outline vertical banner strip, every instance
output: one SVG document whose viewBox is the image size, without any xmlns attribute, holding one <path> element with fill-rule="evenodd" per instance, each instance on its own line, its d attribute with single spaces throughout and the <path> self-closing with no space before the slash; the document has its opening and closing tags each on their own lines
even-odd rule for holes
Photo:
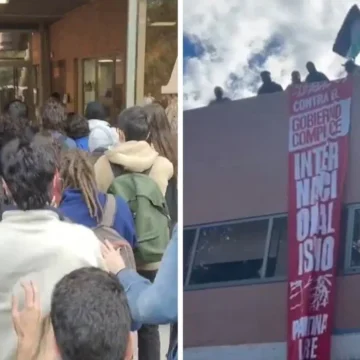
<svg viewBox="0 0 360 360">
<path fill-rule="evenodd" d="M 340 225 L 343 191 L 347 169 L 352 89 L 352 79 L 343 79 L 327 83 L 303 84 L 289 89 L 290 112 L 289 129 L 288 182 L 288 234 L 289 248 L 288 252 L 289 262 L 288 297 L 287 360 L 331 360 L 331 341 L 334 313 L 336 271 L 338 259 L 340 236 Z"/>
</svg>

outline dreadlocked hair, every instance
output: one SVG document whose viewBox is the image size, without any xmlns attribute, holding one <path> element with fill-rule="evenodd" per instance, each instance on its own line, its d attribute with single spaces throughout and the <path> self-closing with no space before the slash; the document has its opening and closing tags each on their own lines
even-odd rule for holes
<svg viewBox="0 0 360 360">
<path fill-rule="evenodd" d="M 74 150 L 68 150 L 62 154 L 60 172 L 61 177 L 63 181 L 63 189 L 67 189 L 67 188 L 80 190 L 86 203 L 88 209 L 91 217 L 99 221 L 99 218 L 102 214 L 103 209 L 102 208 L 97 195 L 98 193 L 93 167 L 90 158 L 89 153 L 76 149 Z"/>
</svg>

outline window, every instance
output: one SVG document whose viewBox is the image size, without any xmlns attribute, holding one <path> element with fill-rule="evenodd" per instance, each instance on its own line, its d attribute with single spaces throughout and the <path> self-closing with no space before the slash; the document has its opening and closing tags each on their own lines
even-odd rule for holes
<svg viewBox="0 0 360 360">
<path fill-rule="evenodd" d="M 353 268 L 360 268 L 360 208 L 355 208 L 350 211 L 350 215 L 349 215 L 351 219 L 349 223 L 350 225 L 350 229 L 348 229 L 350 238 L 351 240 L 350 244 L 351 248 L 350 255 L 350 267 Z"/>
<path fill-rule="evenodd" d="M 220 283 L 232 281 L 238 281 L 283 276 L 286 274 L 287 260 L 287 221 L 285 217 L 272 217 L 270 218 L 245 221 L 232 224 L 226 224 L 201 228 L 195 254 L 194 262 L 192 267 L 189 285 L 194 285 L 214 283 Z"/>
<path fill-rule="evenodd" d="M 103 105 L 106 111 L 107 118 L 111 118 L 111 111 L 113 103 L 113 99 L 114 93 L 113 95 L 114 76 L 115 78 L 114 71 L 114 61 L 111 59 L 98 59 L 97 83 L 98 96 L 99 100 Z"/>
<path fill-rule="evenodd" d="M 83 74 L 80 82 L 83 82 L 83 106 L 85 110 L 89 102 L 98 101 L 102 103 L 106 111 L 107 120 L 111 120 L 118 115 L 125 106 L 125 86 L 124 63 L 121 57 L 117 56 L 118 57 L 109 57 L 97 59 L 88 59 L 83 61 Z"/>
<path fill-rule="evenodd" d="M 96 60 L 89 59 L 91 60 L 84 60 L 83 65 L 83 93 L 84 109 L 86 109 L 86 106 L 91 102 L 96 100 Z"/>
<path fill-rule="evenodd" d="M 177 16 L 178 0 L 159 0 L 155 1 L 145 0 L 139 3 L 138 35 L 137 44 L 137 76 L 136 93 L 137 103 L 141 105 L 154 99 L 161 102 L 163 95 L 162 87 L 168 84 L 171 78 L 177 59 Z"/>
<path fill-rule="evenodd" d="M 183 279 L 185 284 L 191 259 L 191 255 L 195 240 L 197 230 L 195 229 L 190 229 L 186 230 L 185 228 L 183 235 Z"/>
<path fill-rule="evenodd" d="M 283 277 L 287 276 L 288 258 L 288 245 L 287 220 L 286 216 L 279 218 L 275 218 L 273 221 L 272 231 L 271 234 L 270 247 L 268 265 L 266 277 Z"/>
</svg>

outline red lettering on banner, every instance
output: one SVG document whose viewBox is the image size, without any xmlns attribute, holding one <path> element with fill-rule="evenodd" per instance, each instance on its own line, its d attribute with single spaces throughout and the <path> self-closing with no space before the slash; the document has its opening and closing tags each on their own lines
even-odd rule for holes
<svg viewBox="0 0 360 360">
<path fill-rule="evenodd" d="M 334 294 L 337 258 L 339 245 L 341 204 L 347 161 L 351 96 L 341 94 L 351 94 L 352 85 L 351 80 L 339 82 L 333 82 L 323 86 L 302 85 L 292 95 L 290 99 L 289 170 L 289 270 L 288 315 L 288 360 L 330 360 L 331 352 L 331 336 L 333 320 Z"/>
</svg>

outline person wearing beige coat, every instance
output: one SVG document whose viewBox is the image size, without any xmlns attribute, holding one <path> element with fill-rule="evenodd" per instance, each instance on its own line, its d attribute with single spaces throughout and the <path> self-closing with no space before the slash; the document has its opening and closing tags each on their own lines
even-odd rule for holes
<svg viewBox="0 0 360 360">
<path fill-rule="evenodd" d="M 118 168 L 120 174 L 124 172 L 131 173 L 144 173 L 156 182 L 165 200 L 165 196 L 169 181 L 174 176 L 174 166 L 168 159 L 160 155 L 154 148 L 151 143 L 151 137 L 149 119 L 143 107 L 136 106 L 127 109 L 122 112 L 117 119 L 116 126 L 119 136 L 120 144 L 106 150 L 104 154 L 95 163 L 94 167 L 97 184 L 100 191 L 107 192 L 114 179 L 114 171 L 116 175 Z M 148 326 L 144 325 L 138 332 L 138 346 L 139 350 L 138 355 L 139 360 L 152 359 L 160 359 L 160 342 L 159 331 L 156 326 Z M 155 278 L 160 262 L 143 265 L 137 269 L 139 274 L 151 281 Z"/>
<path fill-rule="evenodd" d="M 99 190 L 103 192 L 107 192 L 114 179 L 114 174 L 111 166 L 119 166 L 124 172 L 142 173 L 146 172 L 158 185 L 163 195 L 165 195 L 169 180 L 174 176 L 174 168 L 171 162 L 156 151 L 151 144 L 151 135 L 149 132 L 149 126 L 146 112 L 140 107 L 133 107 L 123 111 L 119 116 L 117 122 L 117 128 L 119 135 L 120 143 L 117 145 L 106 150 L 104 154 L 98 158 L 94 165 L 94 169 L 97 183 Z"/>
<path fill-rule="evenodd" d="M 103 156 L 98 159 L 94 166 L 97 184 L 100 191 L 107 192 L 114 179 L 114 175 L 110 163 L 121 166 L 126 172 L 142 173 L 149 170 L 148 176 L 154 180 L 158 185 L 163 195 L 165 195 L 169 180 L 172 178 L 174 171 L 173 166 L 169 160 L 161 156 L 145 141 L 130 141 L 121 144 L 111 149 L 107 150 Z"/>
</svg>

